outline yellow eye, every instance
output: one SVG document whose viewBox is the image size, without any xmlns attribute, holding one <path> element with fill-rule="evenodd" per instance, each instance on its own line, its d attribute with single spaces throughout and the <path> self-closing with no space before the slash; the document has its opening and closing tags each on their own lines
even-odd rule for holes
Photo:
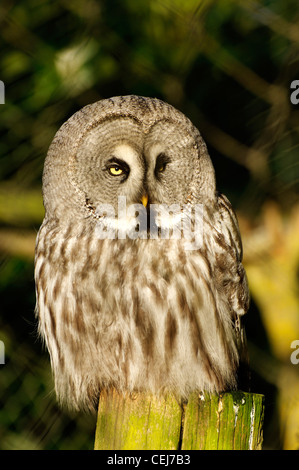
<svg viewBox="0 0 299 470">
<path fill-rule="evenodd" d="M 114 165 L 114 166 L 109 167 L 109 171 L 111 175 L 116 176 L 122 175 L 123 174 L 123 170 L 118 165 Z"/>
<path fill-rule="evenodd" d="M 162 172 L 164 171 L 166 167 L 166 163 L 164 163 L 156 170 L 161 173 Z"/>
</svg>

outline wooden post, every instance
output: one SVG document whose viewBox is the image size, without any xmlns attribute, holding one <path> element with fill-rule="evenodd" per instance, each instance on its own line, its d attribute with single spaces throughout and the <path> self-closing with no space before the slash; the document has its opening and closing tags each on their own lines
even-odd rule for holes
<svg viewBox="0 0 299 470">
<path fill-rule="evenodd" d="M 204 393 L 193 393 L 186 404 L 180 405 L 172 394 L 160 397 L 146 393 L 122 394 L 112 389 L 101 392 L 99 404 L 95 442 L 95 450 L 217 450 L 256 450 L 262 448 L 264 405 L 264 397 L 258 394 L 239 392 L 228 392 L 220 395 Z"/>
</svg>

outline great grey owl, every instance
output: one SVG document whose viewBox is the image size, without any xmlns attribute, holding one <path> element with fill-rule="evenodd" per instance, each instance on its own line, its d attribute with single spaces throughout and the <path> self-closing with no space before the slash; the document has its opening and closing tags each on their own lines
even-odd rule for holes
<svg viewBox="0 0 299 470">
<path fill-rule="evenodd" d="M 43 177 L 43 194 L 45 217 L 38 234 L 36 244 L 35 275 L 39 329 L 49 352 L 58 400 L 74 409 L 95 409 L 102 388 L 114 387 L 120 391 L 172 392 L 183 400 L 193 391 L 223 391 L 237 387 L 239 364 L 246 349 L 242 316 L 247 311 L 249 297 L 246 276 L 242 263 L 242 246 L 237 221 L 228 199 L 216 191 L 214 170 L 204 142 L 199 132 L 184 114 L 160 100 L 131 95 L 106 99 L 84 107 L 63 124 L 52 142 L 45 161 Z"/>
</svg>

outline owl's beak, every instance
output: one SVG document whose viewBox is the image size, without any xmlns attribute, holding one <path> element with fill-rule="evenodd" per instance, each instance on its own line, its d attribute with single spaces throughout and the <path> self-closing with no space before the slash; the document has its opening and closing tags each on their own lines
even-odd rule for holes
<svg viewBox="0 0 299 470">
<path fill-rule="evenodd" d="M 147 207 L 148 201 L 148 195 L 143 195 L 141 199 L 141 201 L 144 207 Z"/>
</svg>

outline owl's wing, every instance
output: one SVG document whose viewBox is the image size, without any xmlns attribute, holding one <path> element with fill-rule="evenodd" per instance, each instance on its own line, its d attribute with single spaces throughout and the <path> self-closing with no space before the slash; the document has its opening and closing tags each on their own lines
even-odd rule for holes
<svg viewBox="0 0 299 470">
<path fill-rule="evenodd" d="M 239 227 L 236 215 L 233 209 L 231 204 L 228 199 L 224 194 L 218 193 L 218 206 L 220 217 L 220 225 L 221 232 L 225 237 L 226 243 L 234 248 L 236 252 L 237 258 L 240 262 L 242 261 L 243 253 L 242 243 L 240 233 Z"/>
<path fill-rule="evenodd" d="M 227 267 L 226 271 L 220 269 L 221 282 L 224 288 L 230 304 L 232 316 L 240 358 L 241 365 L 239 375 L 244 375 L 240 381 L 248 382 L 248 359 L 247 344 L 244 325 L 243 316 L 248 310 L 250 301 L 248 285 L 245 270 L 242 264 L 243 252 L 242 244 L 239 227 L 236 215 L 229 201 L 225 195 L 218 193 L 218 203 L 219 217 L 217 226 L 217 230 L 222 234 L 222 240 L 224 246 L 226 246 L 226 253 Z"/>
<path fill-rule="evenodd" d="M 219 193 L 218 196 L 218 211 L 219 217 L 216 228 L 219 236 L 221 236 L 221 246 L 226 255 L 227 271 L 222 273 L 227 285 L 231 287 L 231 305 L 236 315 L 241 316 L 247 312 L 249 305 L 249 294 L 246 275 L 244 268 L 242 264 L 243 252 L 242 244 L 238 222 L 234 211 L 227 197 Z"/>
</svg>

